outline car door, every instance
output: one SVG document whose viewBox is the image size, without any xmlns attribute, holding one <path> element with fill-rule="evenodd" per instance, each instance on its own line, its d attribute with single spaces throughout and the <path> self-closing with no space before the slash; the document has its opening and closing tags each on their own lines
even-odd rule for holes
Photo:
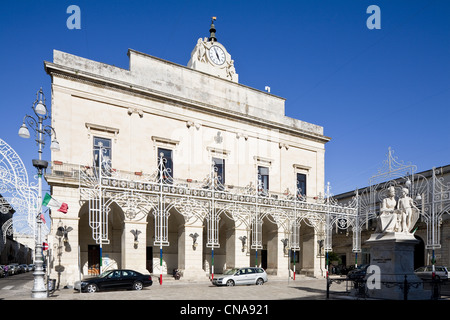
<svg viewBox="0 0 450 320">
<path fill-rule="evenodd" d="M 121 287 L 127 287 L 127 288 L 131 287 L 136 279 L 137 278 L 135 273 L 133 271 L 129 270 L 122 270 Z"/>
<path fill-rule="evenodd" d="M 241 268 L 235 275 L 234 278 L 236 286 L 237 285 L 245 284 L 246 282 L 246 270 L 245 268 Z"/>
<path fill-rule="evenodd" d="M 120 287 L 121 273 L 119 270 L 113 270 L 115 271 L 111 271 L 103 280 L 101 284 L 101 286 L 105 289 L 113 289 L 119 287 Z"/>
<path fill-rule="evenodd" d="M 438 278 L 441 279 L 446 279 L 447 277 L 447 275 L 445 271 L 444 267 L 440 266 L 436 266 L 435 268 L 436 272 L 436 276 L 440 277 Z"/>
<path fill-rule="evenodd" d="M 246 268 L 246 284 L 255 284 L 256 282 L 256 275 L 257 277 L 256 271 L 252 268 Z"/>
<path fill-rule="evenodd" d="M 243 268 L 239 271 L 241 271 L 241 274 L 239 278 L 239 284 L 243 284 L 244 285 L 253 283 L 252 282 L 252 277 L 254 276 L 251 268 Z"/>
</svg>

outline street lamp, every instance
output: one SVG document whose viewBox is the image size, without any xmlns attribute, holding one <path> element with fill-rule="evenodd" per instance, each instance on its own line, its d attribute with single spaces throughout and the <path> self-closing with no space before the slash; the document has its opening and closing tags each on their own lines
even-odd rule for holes
<svg viewBox="0 0 450 320">
<path fill-rule="evenodd" d="M 52 126 L 42 124 L 44 123 L 42 122 L 50 117 L 49 113 L 45 103 L 45 97 L 41 88 L 36 95 L 36 99 L 33 104 L 32 108 L 37 118 L 37 119 L 27 114 L 24 118 L 23 123 L 18 132 L 19 136 L 23 138 L 30 138 L 29 126 L 36 134 L 36 140 L 38 147 L 38 159 L 32 159 L 33 166 L 38 170 L 38 181 L 39 185 L 38 190 L 38 204 L 40 207 L 38 214 L 36 218 L 37 228 L 36 232 L 37 236 L 35 244 L 35 262 L 34 283 L 32 291 L 32 298 L 46 298 L 48 294 L 44 279 L 45 273 L 43 269 L 42 239 L 41 230 L 42 218 L 41 220 L 42 206 L 42 178 L 43 170 L 47 168 L 48 162 L 42 159 L 42 150 L 45 144 L 45 136 L 48 135 L 51 139 L 53 133 L 53 139 L 50 146 L 51 150 L 56 151 L 60 150 L 58 141 L 56 139 L 56 133 Z"/>
</svg>

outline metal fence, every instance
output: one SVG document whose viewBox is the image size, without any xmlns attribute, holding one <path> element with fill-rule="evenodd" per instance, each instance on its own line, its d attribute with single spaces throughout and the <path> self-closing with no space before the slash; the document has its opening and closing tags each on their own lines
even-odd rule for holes
<svg viewBox="0 0 450 320">
<path fill-rule="evenodd" d="M 417 288 L 421 285 L 423 285 L 423 289 L 431 292 L 430 300 L 437 300 L 450 298 L 450 283 L 448 280 L 436 279 L 424 279 L 420 281 L 409 281 L 405 274 L 403 281 L 381 281 L 382 285 L 387 288 L 398 288 L 403 291 L 403 300 L 408 300 L 408 294 L 411 288 Z M 335 277 L 337 278 L 328 277 L 326 283 L 326 299 L 330 299 L 330 294 L 338 295 L 336 294 L 344 295 L 350 298 L 357 299 L 371 299 L 367 284 L 367 280 L 363 278 L 357 279 L 350 279 L 349 277 Z M 331 288 L 333 284 L 340 284 L 345 282 L 346 286 L 345 292 L 339 291 L 332 291 Z"/>
</svg>

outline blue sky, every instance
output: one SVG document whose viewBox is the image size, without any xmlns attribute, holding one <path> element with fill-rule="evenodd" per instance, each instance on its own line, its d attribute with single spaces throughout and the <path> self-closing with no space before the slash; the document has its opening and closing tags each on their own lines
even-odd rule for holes
<svg viewBox="0 0 450 320">
<path fill-rule="evenodd" d="M 450 110 L 450 0 L 397 0 L 243 1 L 137 1 L 133 0 L 99 1 L 76 0 L 68 1 L 3 1 L 0 11 L 0 60 L 2 64 L 0 82 L 2 124 L 0 128 L 0 137 L 16 150 L 26 165 L 30 176 L 35 173 L 30 160 L 37 157 L 37 147 L 33 141 L 19 138 L 17 133 L 25 114 L 30 114 L 36 91 L 43 87 L 49 107 L 51 103 L 51 78 L 45 73 L 43 61 L 52 61 L 52 50 L 56 49 L 123 68 L 128 68 L 127 50 L 130 48 L 186 66 L 198 38 L 208 36 L 211 17 L 216 16 L 216 36 L 232 55 L 240 83 L 261 90 L 270 85 L 272 94 L 286 98 L 286 115 L 323 126 L 325 135 L 333 138 L 326 146 L 325 182 L 330 182 L 333 194 L 337 194 L 366 186 L 370 177 L 380 169 L 390 146 L 399 159 L 416 165 L 419 171 L 450 164 L 450 139 L 449 120 Z M 81 8 L 81 30 L 69 30 L 65 24 L 68 18 L 67 7 L 73 4 Z M 378 5 L 381 11 L 381 29 L 368 29 L 365 22 L 370 16 L 366 11 L 369 5 Z M 49 143 L 45 147 L 44 158 L 50 160 Z"/>
</svg>

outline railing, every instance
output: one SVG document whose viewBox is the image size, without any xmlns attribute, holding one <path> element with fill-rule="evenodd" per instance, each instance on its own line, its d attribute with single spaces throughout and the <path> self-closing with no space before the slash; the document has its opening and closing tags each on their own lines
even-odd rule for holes
<svg viewBox="0 0 450 320">
<path fill-rule="evenodd" d="M 409 281 L 406 274 L 403 281 L 381 281 L 381 284 L 388 289 L 399 288 L 403 293 L 403 300 L 408 300 L 408 295 L 411 288 L 417 288 L 422 285 L 424 290 L 429 290 L 431 293 L 430 300 L 437 300 L 441 298 L 442 294 L 442 289 L 445 288 L 448 296 L 450 294 L 449 289 L 450 291 L 449 281 L 436 278 L 434 279 L 423 279 L 419 281 Z M 345 281 L 346 283 L 346 295 L 351 295 L 356 299 L 365 299 L 370 298 L 367 285 L 367 280 L 364 278 L 357 278 L 353 279 L 343 276 L 338 277 L 327 277 L 326 282 L 326 299 L 330 299 L 330 289 L 333 283 L 340 284 Z"/>
<path fill-rule="evenodd" d="M 243 200 L 247 202 L 245 197 L 257 197 L 261 200 L 258 204 L 290 207 L 294 208 L 292 203 L 297 203 L 297 208 L 312 210 L 316 210 L 326 212 L 327 208 L 325 203 L 325 199 L 320 195 L 316 196 L 309 196 L 295 195 L 288 190 L 282 193 L 273 191 L 263 192 L 258 192 L 253 184 L 251 183 L 244 187 L 227 184 L 215 188 L 215 193 L 221 194 L 218 200 Z M 157 172 L 151 174 L 142 172 L 133 172 L 115 169 L 111 169 L 111 176 L 106 176 L 103 182 L 110 187 L 121 187 L 121 181 L 123 187 L 130 188 L 130 182 L 137 188 L 144 183 L 157 184 Z M 64 163 L 60 161 L 53 161 L 47 170 L 46 174 L 46 178 L 73 180 L 73 183 L 80 181 L 80 173 L 83 172 L 89 176 L 94 177 L 96 168 L 92 166 Z M 177 178 L 171 178 L 171 184 L 165 184 L 171 187 L 188 189 L 193 190 L 212 190 L 207 178 L 202 180 L 187 178 L 183 179 Z M 105 182 L 108 180 L 112 180 L 116 181 L 116 185 L 112 185 L 112 182 Z M 234 195 L 244 197 L 244 198 L 230 197 L 226 195 Z M 334 206 L 340 208 L 344 214 L 344 206 Z M 315 203 L 320 206 L 312 207 Z M 248 202 L 251 199 L 247 198 Z"/>
</svg>

